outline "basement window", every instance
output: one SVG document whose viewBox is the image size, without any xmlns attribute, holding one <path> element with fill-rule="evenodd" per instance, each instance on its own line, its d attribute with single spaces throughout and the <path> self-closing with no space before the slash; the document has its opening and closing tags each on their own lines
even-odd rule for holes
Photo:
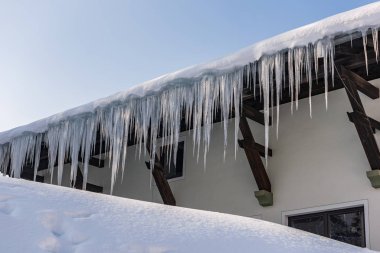
<svg viewBox="0 0 380 253">
<path fill-rule="evenodd" d="M 366 247 L 364 215 L 364 207 L 356 207 L 354 208 L 342 209 L 338 210 L 314 213 L 302 215 L 292 216 L 288 216 L 288 226 L 316 234 L 361 247 Z"/>
<path fill-rule="evenodd" d="M 183 178 L 184 176 L 184 141 L 180 141 L 179 143 L 178 141 L 178 147 L 176 159 L 176 162 L 174 162 L 174 150 L 171 151 L 172 153 L 169 157 L 167 153 L 170 150 L 166 147 L 161 147 L 161 151 L 160 160 L 162 161 L 164 168 L 164 173 L 167 180 L 171 180 Z"/>
</svg>

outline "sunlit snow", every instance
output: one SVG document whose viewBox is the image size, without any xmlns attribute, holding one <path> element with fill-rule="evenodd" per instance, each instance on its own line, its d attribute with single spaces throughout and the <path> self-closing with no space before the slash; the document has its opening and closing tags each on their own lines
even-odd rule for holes
<svg viewBox="0 0 380 253">
<path fill-rule="evenodd" d="M 269 222 L 232 215 L 168 206 L 76 190 L 68 188 L 45 184 L 32 182 L 0 176 L 0 223 L 2 227 L 0 234 L 1 239 L 0 252 L 14 253 L 23 252 L 33 253 L 38 252 L 114 253 L 123 252 L 133 253 L 196 252 L 222 252 L 298 253 L 334 253 L 371 252 L 371 251 Z"/>
</svg>

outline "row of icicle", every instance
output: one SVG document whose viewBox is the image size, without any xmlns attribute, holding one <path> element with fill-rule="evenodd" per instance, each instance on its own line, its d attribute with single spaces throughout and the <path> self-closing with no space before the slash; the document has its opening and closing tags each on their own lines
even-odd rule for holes
<svg viewBox="0 0 380 253">
<path fill-rule="evenodd" d="M 233 110 L 235 115 L 239 115 L 242 101 L 244 75 L 249 81 L 248 85 L 255 93 L 257 87 L 264 105 L 266 158 L 269 139 L 269 115 L 274 114 L 272 105 L 276 106 L 277 125 L 276 130 L 278 136 L 279 106 L 283 91 L 286 73 L 288 74 L 289 94 L 291 98 L 291 108 L 293 112 L 293 102 L 298 109 L 298 96 L 304 75 L 309 85 L 309 100 L 311 117 L 311 104 L 312 76 L 318 74 L 318 59 L 323 58 L 326 105 L 327 109 L 327 92 L 330 73 L 334 77 L 334 38 L 324 38 L 312 44 L 281 51 L 273 55 L 263 56 L 259 60 L 244 67 L 237 68 L 227 73 L 215 75 L 208 74 L 199 79 L 193 81 L 192 85 L 176 85 L 157 94 L 137 99 L 128 100 L 121 104 L 97 109 L 94 114 L 63 121 L 58 124 L 50 126 L 46 133 L 33 134 L 29 133 L 13 139 L 8 143 L 0 146 L 0 171 L 5 174 L 10 166 L 10 175 L 17 178 L 21 176 L 23 166 L 27 163 L 34 167 L 34 181 L 39 165 L 42 144 L 48 147 L 49 170 L 52 183 L 56 160 L 58 162 L 56 174 L 58 185 L 61 185 L 64 163 L 69 159 L 71 163 L 70 180 L 75 182 L 79 162 L 83 164 L 83 186 L 85 190 L 89 168 L 89 161 L 97 141 L 97 134 L 99 130 L 101 138 L 100 143 L 104 141 L 111 172 L 111 193 L 120 168 L 122 175 L 125 167 L 128 142 L 128 138 L 133 138 L 138 148 L 139 155 L 146 152 L 144 141 L 149 138 L 150 162 L 152 167 L 157 147 L 157 141 L 160 133 L 164 136 L 160 141 L 162 145 L 169 147 L 168 154 L 177 154 L 179 134 L 181 130 L 181 120 L 184 112 L 186 127 L 192 125 L 193 151 L 199 160 L 200 149 L 202 145 L 205 160 L 210 143 L 210 134 L 215 113 L 220 113 L 224 129 L 224 153 L 227 147 L 227 135 L 228 121 Z M 376 57 L 378 59 L 378 29 L 371 29 Z M 235 151 L 236 155 L 239 126 L 239 117 L 234 117 Z M 366 60 L 367 30 L 363 34 L 363 43 Z"/>
</svg>

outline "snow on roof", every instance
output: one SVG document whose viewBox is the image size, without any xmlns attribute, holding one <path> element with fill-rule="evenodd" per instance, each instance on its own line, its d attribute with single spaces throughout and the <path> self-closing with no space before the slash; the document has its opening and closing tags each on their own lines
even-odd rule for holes
<svg viewBox="0 0 380 253">
<path fill-rule="evenodd" d="M 264 55 L 271 55 L 286 49 L 305 46 L 327 37 L 331 38 L 337 35 L 355 32 L 355 31 L 366 32 L 368 28 L 376 28 L 380 26 L 380 2 L 376 2 L 352 10 L 335 15 L 314 23 L 289 31 L 279 35 L 259 42 L 221 59 L 207 63 L 193 66 L 171 73 L 156 78 L 132 87 L 126 90 L 105 98 L 100 99 L 35 122 L 0 133 L 0 144 L 8 142 L 12 139 L 23 134 L 25 132 L 41 133 L 47 131 L 49 125 L 57 123 L 68 118 L 82 115 L 88 113 L 94 113 L 96 109 L 107 107 L 114 104 L 119 104 L 131 99 L 145 97 L 169 88 L 173 85 L 180 84 L 184 85 L 189 84 L 194 84 L 194 81 L 202 77 L 211 73 L 215 74 L 228 72 L 260 59 Z"/>
<path fill-rule="evenodd" d="M 260 220 L 232 215 L 168 206 L 76 190 L 67 188 L 15 179 L 0 176 L 0 222 L 2 229 L 0 251 L 9 253 L 24 252 L 111 252 L 154 253 L 167 252 L 239 252 L 298 253 L 371 252 L 370 250 L 357 247 L 284 226 Z"/>
<path fill-rule="evenodd" d="M 193 132 L 193 141 L 198 159 L 202 145 L 204 152 L 204 163 L 209 147 L 214 112 L 219 109 L 224 130 L 224 152 L 227 146 L 227 126 L 232 107 L 236 115 L 240 115 L 240 107 L 242 100 L 244 75 L 249 80 L 253 79 L 253 86 L 259 85 L 264 107 L 265 137 L 265 152 L 267 157 L 269 138 L 270 91 L 276 86 L 277 126 L 278 133 L 280 93 L 285 84 L 282 78 L 288 74 L 289 80 L 286 85 L 290 89 L 292 110 L 294 100 L 297 108 L 301 81 L 304 72 L 311 88 L 313 72 L 317 76 L 319 59 L 323 57 L 325 84 L 326 108 L 329 75 L 334 76 L 334 46 L 336 36 L 361 32 L 364 46 L 367 42 L 367 33 L 371 31 L 375 50 L 378 59 L 378 33 L 380 25 L 380 2 L 364 6 L 282 34 L 255 44 L 227 57 L 209 63 L 198 65 L 156 78 L 109 97 L 98 100 L 15 129 L 0 133 L 0 171 L 6 174 L 10 160 L 10 175 L 19 178 L 26 162 L 34 163 L 34 175 L 38 171 L 42 139 L 48 148 L 49 168 L 50 174 L 53 175 L 56 159 L 58 163 L 57 183 L 61 184 L 63 165 L 68 157 L 71 162 L 70 180 L 76 180 L 78 157 L 83 157 L 84 182 L 82 186 L 86 187 L 89 162 L 94 146 L 98 142 L 97 135 L 99 129 L 100 139 L 105 141 L 111 164 L 111 195 L 118 170 L 124 171 L 128 140 L 132 137 L 141 148 L 144 140 L 150 143 L 150 163 L 152 172 L 156 151 L 157 138 L 162 137 L 162 143 L 174 150 L 175 156 L 184 111 L 186 126 L 192 125 Z M 239 117 L 234 117 L 235 153 L 237 149 L 237 140 L 239 132 Z"/>
</svg>

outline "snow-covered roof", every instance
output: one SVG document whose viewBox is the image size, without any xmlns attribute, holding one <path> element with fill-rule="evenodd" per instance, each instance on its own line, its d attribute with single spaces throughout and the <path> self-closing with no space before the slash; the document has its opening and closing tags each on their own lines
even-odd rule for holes
<svg viewBox="0 0 380 253">
<path fill-rule="evenodd" d="M 125 103 L 126 100 L 141 98 L 158 93 L 163 90 L 168 89 L 173 85 L 190 85 L 202 77 L 211 73 L 216 74 L 229 72 L 239 68 L 251 62 L 257 61 L 264 55 L 271 55 L 289 48 L 302 47 L 306 46 L 310 43 L 314 43 L 327 37 L 332 38 L 339 34 L 352 33 L 356 31 L 365 32 L 370 28 L 376 28 L 380 26 L 380 2 L 376 2 L 359 8 L 335 15 L 314 23 L 292 30 L 268 39 L 261 41 L 228 56 L 211 62 L 192 66 L 175 72 L 164 75 L 134 86 L 126 90 L 105 98 L 100 99 L 32 123 L 24 126 L 0 133 L 0 143 L 5 143 L 16 137 L 21 135 L 25 132 L 30 132 L 41 133 L 47 131 L 49 125 L 57 123 L 70 117 L 79 117 L 84 114 L 89 113 L 93 113 L 98 109 L 107 107 L 116 104 Z"/>
<path fill-rule="evenodd" d="M 115 253 L 122 252 L 192 252 L 227 252 L 296 253 L 373 252 L 368 249 L 364 249 L 284 226 L 260 220 L 225 214 L 169 206 L 81 191 L 50 185 L 8 178 L 0 176 L 0 222 L 3 232 L 1 238 L 0 251 L 9 253 L 24 252 L 34 253 L 39 252 L 111 252 Z"/>
<path fill-rule="evenodd" d="M 194 144 L 199 153 L 202 144 L 205 157 L 209 147 L 214 112 L 219 109 L 224 129 L 224 147 L 227 148 L 227 126 L 232 107 L 236 115 L 240 115 L 240 107 L 242 98 L 244 77 L 253 77 L 253 85 L 259 85 L 263 96 L 265 131 L 265 146 L 267 151 L 269 135 L 270 91 L 275 88 L 277 108 L 280 103 L 280 93 L 285 84 L 282 76 L 289 76 L 286 86 L 290 89 L 292 104 L 294 99 L 297 108 L 301 82 L 304 73 L 311 89 L 313 75 L 318 76 L 318 59 L 323 58 L 324 66 L 326 107 L 329 75 L 334 76 L 334 50 L 337 36 L 359 34 L 363 37 L 363 45 L 367 44 L 367 33 L 372 31 L 373 45 L 378 59 L 378 32 L 380 25 L 380 1 L 353 10 L 336 15 L 257 43 L 236 53 L 212 62 L 194 66 L 156 78 L 119 93 L 17 128 L 0 133 L 0 171 L 6 172 L 10 161 L 10 175 L 20 178 L 25 162 L 34 163 L 34 173 L 36 174 L 39 164 L 42 140 L 48 147 L 50 175 L 53 175 L 55 161 L 58 160 L 57 182 L 61 183 L 64 162 L 68 157 L 71 162 L 71 180 L 75 180 L 78 162 L 78 157 L 82 157 L 84 166 L 84 188 L 86 184 L 89 160 L 99 132 L 101 140 L 105 140 L 111 163 L 111 194 L 118 170 L 124 171 L 128 140 L 131 136 L 141 148 L 143 140 L 149 140 L 151 165 L 154 165 L 157 138 L 162 137 L 162 141 L 165 146 L 174 143 L 173 148 L 176 152 L 183 116 L 185 111 L 185 123 L 192 126 Z M 239 117 L 235 117 L 235 151 L 237 148 Z M 277 126 L 279 110 L 277 109 Z"/>
</svg>

